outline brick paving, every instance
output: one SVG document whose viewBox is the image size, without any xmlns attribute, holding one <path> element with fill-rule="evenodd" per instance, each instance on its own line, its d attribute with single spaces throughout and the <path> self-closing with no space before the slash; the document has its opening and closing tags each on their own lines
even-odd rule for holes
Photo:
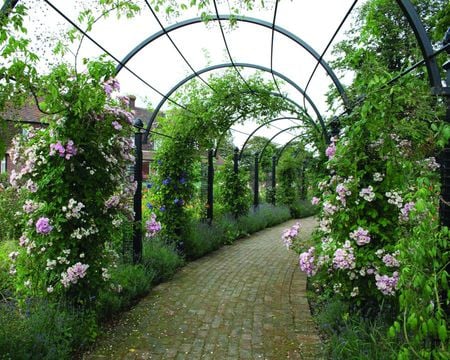
<svg viewBox="0 0 450 360">
<path fill-rule="evenodd" d="M 92 352 L 84 355 L 83 359 L 264 359 L 319 359 L 320 340 L 311 318 L 306 296 L 306 276 L 298 270 L 298 256 L 284 248 L 280 238 L 282 230 L 295 222 L 289 222 L 262 231 L 223 248 L 199 260 L 190 263 L 178 272 L 173 279 L 154 288 L 151 293 L 130 311 L 123 314 L 117 324 L 109 328 L 101 338 Z M 301 236 L 308 236 L 316 224 L 313 218 L 301 219 Z"/>
</svg>

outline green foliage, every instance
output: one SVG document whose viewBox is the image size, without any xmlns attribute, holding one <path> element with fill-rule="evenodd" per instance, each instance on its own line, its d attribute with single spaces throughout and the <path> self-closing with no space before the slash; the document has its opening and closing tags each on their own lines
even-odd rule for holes
<svg viewBox="0 0 450 360">
<path fill-rule="evenodd" d="M 299 184 L 301 180 L 300 173 L 302 169 L 302 164 L 301 160 L 297 159 L 292 156 L 284 156 L 278 161 L 277 172 L 277 183 L 276 192 L 277 200 L 279 203 L 292 207 L 296 201 L 297 203 L 300 198 L 299 189 Z"/>
<path fill-rule="evenodd" d="M 22 210 L 21 205 L 22 201 L 21 197 L 12 187 L 3 188 L 1 184 L 0 187 L 0 242 L 8 240 L 17 240 L 22 233 L 22 227 L 18 218 L 16 214 Z"/>
<path fill-rule="evenodd" d="M 13 252 L 17 250 L 17 244 L 13 241 L 2 241 L 0 244 L 0 299 L 2 296 L 7 296 L 13 293 L 14 288 L 13 283 L 13 279 L 9 273 L 10 269 L 10 259 L 8 255 Z"/>
<path fill-rule="evenodd" d="M 156 173 L 152 180 L 154 186 L 150 196 L 150 202 L 154 212 L 163 225 L 162 235 L 169 241 L 176 243 L 179 250 L 183 250 L 180 244 L 187 235 L 185 231 L 193 214 L 188 209 L 193 207 L 196 177 L 195 165 L 200 159 L 229 128 L 235 121 L 242 122 L 250 118 L 259 118 L 275 116 L 278 112 L 291 108 L 280 98 L 272 96 L 269 92 L 275 90 L 275 85 L 264 80 L 261 75 L 257 73 L 246 80 L 246 86 L 233 70 L 227 72 L 220 76 L 212 76 L 208 79 L 209 87 L 197 81 L 192 81 L 177 93 L 176 97 L 178 102 L 187 107 L 188 111 L 174 107 L 169 110 L 164 118 L 158 120 L 161 131 L 172 138 L 162 138 L 156 154 L 157 162 Z M 239 208 L 236 212 L 236 216 L 248 212 L 244 206 L 242 196 L 237 198 Z M 248 92 L 247 86 L 251 87 L 254 92 Z M 258 94 L 256 102 L 254 93 Z M 242 185 L 239 191 L 243 191 Z"/>
<path fill-rule="evenodd" d="M 128 165 L 133 158 L 129 154 L 131 147 L 131 116 L 121 99 L 112 99 L 105 90 L 104 85 L 112 87 L 110 77 L 114 69 L 110 62 L 92 61 L 87 63 L 88 73 L 75 75 L 74 70 L 62 64 L 39 80 L 41 105 L 46 111 L 59 114 L 48 119 L 50 124 L 46 129 L 32 130 L 14 143 L 12 158 L 18 158 L 17 166 L 22 169 L 19 173 L 11 172 L 11 183 L 26 200 L 20 215 L 24 231 L 20 240 L 22 245 L 16 263 L 16 290 L 23 295 L 66 297 L 74 301 L 87 301 L 106 285 L 104 274 L 111 265 L 115 256 L 113 244 L 115 229 L 124 218 L 131 216 L 129 197 L 133 190 L 126 171 Z M 66 281 L 70 268 L 79 264 L 88 266 L 85 278 Z M 51 226 L 49 233 L 40 233 L 37 225 L 40 219 L 47 219 Z"/>
<path fill-rule="evenodd" d="M 142 263 L 147 271 L 151 271 L 154 275 L 153 284 L 159 283 L 171 279 L 177 270 L 184 265 L 184 261 L 176 251 L 172 245 L 164 243 L 160 237 L 156 237 L 154 238 L 145 240 L 144 242 Z"/>
<path fill-rule="evenodd" d="M 127 308 L 137 300 L 148 293 L 155 278 L 155 272 L 152 268 L 141 265 L 121 264 L 111 272 L 111 286 L 105 289 L 99 293 L 96 303 L 96 314 L 99 320 L 105 320 L 111 318 L 111 316 Z"/>
<path fill-rule="evenodd" d="M 331 300 L 323 303 L 315 304 L 317 312 L 314 317 L 322 334 L 327 339 L 325 349 L 325 354 L 327 358 L 336 359 L 372 359 L 377 360 L 395 359 L 398 343 L 392 339 L 386 337 L 389 320 L 379 317 L 372 320 L 363 317 L 359 314 L 350 312 L 347 303 L 339 300 Z"/>
<path fill-rule="evenodd" d="M 240 166 L 236 174 L 234 170 L 234 164 L 232 158 L 228 158 L 218 174 L 217 175 L 218 179 L 217 183 L 220 190 L 218 201 L 222 204 L 226 212 L 231 213 L 236 219 L 248 213 L 251 202 L 251 192 L 248 186 L 248 176 Z"/>
<path fill-rule="evenodd" d="M 45 301 L 28 302 L 21 310 L 14 302 L 0 303 L 0 359 L 43 359 L 50 360 L 69 359 L 74 351 L 91 343 L 98 333 L 98 327 L 95 316 L 92 312 L 87 312 L 77 309 L 69 308 L 62 304 L 52 304 Z"/>
<path fill-rule="evenodd" d="M 312 203 L 308 200 L 297 200 L 290 206 L 290 210 L 292 218 L 298 219 L 307 217 L 315 215 L 319 212 L 319 208 L 317 206 L 310 204 Z"/>
</svg>

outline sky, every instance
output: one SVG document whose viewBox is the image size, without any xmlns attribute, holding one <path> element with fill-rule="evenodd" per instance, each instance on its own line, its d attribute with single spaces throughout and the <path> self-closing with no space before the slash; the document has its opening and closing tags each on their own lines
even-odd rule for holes
<svg viewBox="0 0 450 360">
<path fill-rule="evenodd" d="M 298 36 L 321 54 L 352 4 L 354 0 L 280 0 L 275 24 L 284 28 Z M 192 73 L 167 37 L 163 36 L 145 48 L 128 63 L 128 67 L 164 94 L 179 81 Z M 117 19 L 113 16 L 96 22 L 90 35 L 116 57 L 122 59 L 140 42 L 161 29 L 158 23 L 143 1 L 137 0 L 142 9 L 140 14 L 133 19 Z M 171 37 L 189 62 L 197 71 L 211 64 L 230 62 L 217 21 L 207 25 L 202 23 L 171 32 Z M 241 22 L 235 29 L 230 29 L 224 21 L 226 28 L 225 36 L 234 62 L 254 63 L 270 68 L 272 30 Z M 21 0 L 30 8 L 28 21 L 29 35 L 34 40 L 34 45 L 47 61 L 43 66 L 48 66 L 52 61 L 51 51 L 60 35 L 70 28 L 65 20 L 41 0 Z M 287 76 L 304 89 L 316 62 L 313 57 L 291 40 L 276 32 L 274 39 L 273 69 Z M 155 106 L 162 98 L 125 69 L 118 74 L 122 93 L 136 95 L 138 106 Z M 308 88 L 308 94 L 316 104 L 322 114 L 328 114 L 325 95 L 332 81 L 320 66 L 316 72 Z M 96 0 L 70 1 L 65 0 L 49 0 L 76 22 L 77 13 L 84 7 L 92 6 Z M 275 0 L 267 0 L 264 9 L 257 7 L 252 11 L 242 11 L 243 15 L 273 22 Z M 81 45 L 78 57 L 78 67 L 82 68 L 82 58 L 100 56 L 103 52 L 86 38 Z M 239 132 L 249 133 L 258 126 L 253 121 L 241 125 L 235 125 L 233 134 L 235 144 L 241 146 L 247 136 Z M 274 122 L 272 127 L 261 129 L 256 135 L 270 137 L 281 129 L 294 125 L 290 120 Z M 199 15 L 195 11 L 189 10 L 177 18 L 168 18 L 162 14 L 157 15 L 165 26 Z M 285 84 L 280 87 L 289 97 L 301 105 L 304 97 L 289 85 Z M 283 144 L 299 133 L 297 129 L 282 134 L 275 139 L 276 143 Z M 345 33 L 350 27 L 352 18 L 349 18 L 336 37 L 334 43 L 345 38 Z M 218 0 L 219 14 L 230 14 L 229 2 Z M 331 47 L 323 58 L 328 62 L 333 59 Z M 255 72 L 251 68 L 240 71 L 244 77 Z M 66 60 L 75 63 L 74 55 L 68 54 Z M 351 79 L 347 76 L 341 80 L 345 83 Z M 313 114 L 312 108 L 308 107 L 308 112 Z M 265 78 L 272 78 L 268 73 Z M 212 6 L 210 12 L 215 12 Z"/>
</svg>

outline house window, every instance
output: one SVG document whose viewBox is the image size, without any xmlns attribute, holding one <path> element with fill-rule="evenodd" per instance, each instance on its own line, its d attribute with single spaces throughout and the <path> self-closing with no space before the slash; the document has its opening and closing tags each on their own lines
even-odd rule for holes
<svg viewBox="0 0 450 360">
<path fill-rule="evenodd" d="M 6 157 L 2 159 L 0 165 L 0 173 L 6 173 L 6 169 L 7 171 L 6 167 L 7 163 L 6 165 Z"/>
</svg>

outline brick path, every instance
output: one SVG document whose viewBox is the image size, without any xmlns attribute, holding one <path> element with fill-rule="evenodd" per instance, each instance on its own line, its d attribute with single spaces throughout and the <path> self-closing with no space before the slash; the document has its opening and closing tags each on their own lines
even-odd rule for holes
<svg viewBox="0 0 450 360">
<path fill-rule="evenodd" d="M 238 241 L 186 266 L 177 273 L 174 279 L 158 286 L 132 310 L 124 314 L 118 323 L 104 334 L 91 354 L 86 354 L 83 359 L 276 359 L 320 359 L 317 352 L 321 344 L 311 319 L 305 292 L 306 278 L 298 269 L 297 256 L 284 248 L 280 239 L 282 230 L 295 222 L 290 221 L 281 225 L 259 232 L 246 239 Z M 313 218 L 301 220 L 303 235 L 307 236 L 316 223 Z"/>
</svg>

